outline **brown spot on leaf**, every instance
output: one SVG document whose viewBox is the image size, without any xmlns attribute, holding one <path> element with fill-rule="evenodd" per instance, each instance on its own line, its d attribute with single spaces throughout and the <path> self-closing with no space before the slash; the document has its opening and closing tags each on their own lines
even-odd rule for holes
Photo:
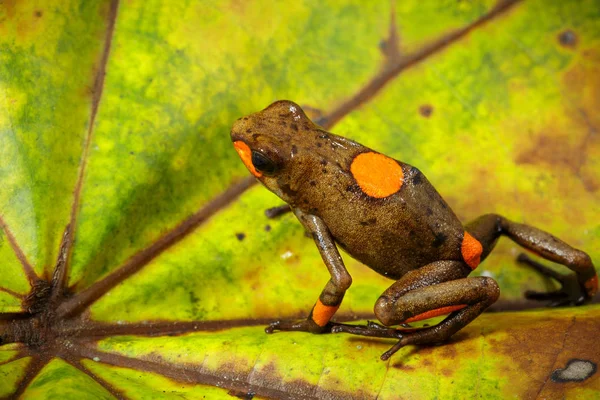
<svg viewBox="0 0 600 400">
<path fill-rule="evenodd" d="M 240 232 L 241 233 L 236 233 L 236 237 L 239 241 L 243 241 L 245 239 L 246 235 L 244 233 Z"/>
<path fill-rule="evenodd" d="M 586 190 L 590 192 L 596 192 L 600 187 L 600 183 L 597 178 L 589 174 L 584 174 L 581 169 L 586 162 L 587 156 L 587 147 L 592 139 L 592 136 L 586 136 L 580 144 L 576 145 L 570 144 L 571 140 L 567 136 L 559 135 L 552 135 L 544 133 L 535 138 L 532 146 L 522 151 L 516 156 L 515 161 L 518 164 L 544 165 L 552 169 L 566 169 L 581 180 Z"/>
<path fill-rule="evenodd" d="M 578 39 L 576 33 L 569 29 L 568 30 L 562 31 L 558 36 L 558 40 L 561 45 L 565 47 L 574 48 L 577 44 Z"/>
<path fill-rule="evenodd" d="M 419 107 L 419 112 L 423 117 L 428 118 L 432 115 L 433 111 L 433 107 L 432 106 L 428 104 L 424 104 Z"/>
<path fill-rule="evenodd" d="M 35 11 L 34 15 L 39 18 L 43 16 L 43 11 L 39 10 L 38 10 L 36 11 Z"/>
</svg>

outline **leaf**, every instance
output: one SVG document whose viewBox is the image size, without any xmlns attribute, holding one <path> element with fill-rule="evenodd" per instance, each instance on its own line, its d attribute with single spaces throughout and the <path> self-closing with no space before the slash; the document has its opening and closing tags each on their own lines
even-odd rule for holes
<svg viewBox="0 0 600 400">
<path fill-rule="evenodd" d="M 43 2 L 1 2 L 0 13 L 0 256 L 3 263 L 0 278 L 0 396 L 31 398 L 189 398 L 268 397 L 291 398 L 569 397 L 591 398 L 600 390 L 596 366 L 600 357 L 596 339 L 600 306 L 594 305 L 568 309 L 527 311 L 520 294 L 526 289 L 548 290 L 554 284 L 513 263 L 519 248 L 504 240 L 478 271 L 496 279 L 504 291 L 498 307 L 518 311 L 483 314 L 442 347 L 406 347 L 385 364 L 377 359 L 394 342 L 341 335 L 263 334 L 263 325 L 276 318 L 305 316 L 328 277 L 314 245 L 291 215 L 268 221 L 262 211 L 281 202 L 251 179 L 232 148 L 228 133 L 233 120 L 285 97 L 301 103 L 325 127 L 420 168 L 464 221 L 490 211 L 545 229 L 600 259 L 599 190 L 598 92 L 600 71 L 598 11 L 593 2 L 489 1 L 457 3 L 328 1 L 264 2 L 66 1 L 52 7 Z M 340 310 L 339 319 L 372 318 L 372 305 L 390 282 L 346 257 L 354 282 Z"/>
</svg>

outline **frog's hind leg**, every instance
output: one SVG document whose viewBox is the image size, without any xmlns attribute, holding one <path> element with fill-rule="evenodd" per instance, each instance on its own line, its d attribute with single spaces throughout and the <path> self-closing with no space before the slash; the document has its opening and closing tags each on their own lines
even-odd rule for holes
<svg viewBox="0 0 600 400">
<path fill-rule="evenodd" d="M 548 293 L 544 293 L 528 291 L 526 297 L 537 300 L 551 300 L 553 305 L 580 304 L 592 298 L 598 290 L 598 279 L 590 257 L 584 252 L 574 248 L 548 233 L 528 225 L 513 222 L 501 216 L 494 214 L 488 214 L 480 217 L 465 226 L 466 231 L 481 243 L 483 249 L 481 256 L 481 261 L 491 252 L 497 240 L 501 235 L 505 235 L 518 244 L 543 258 L 563 265 L 575 272 L 575 274 L 567 275 L 559 274 L 524 255 L 520 255 L 517 260 L 558 281 L 562 286 L 560 290 Z"/>
<path fill-rule="evenodd" d="M 333 328 L 332 332 L 346 332 L 365 336 L 395 338 L 399 339 L 398 343 L 381 356 L 382 360 L 386 360 L 401 347 L 411 344 L 425 344 L 443 342 L 472 321 L 488 307 L 496 301 L 499 295 L 499 287 L 493 279 L 486 277 L 466 278 L 471 270 L 463 261 L 438 261 L 408 273 L 386 290 L 376 303 L 375 314 L 382 323 L 387 326 L 426 319 L 442 315 L 451 314 L 438 325 L 419 329 L 403 330 L 370 326 L 339 325 Z"/>
</svg>

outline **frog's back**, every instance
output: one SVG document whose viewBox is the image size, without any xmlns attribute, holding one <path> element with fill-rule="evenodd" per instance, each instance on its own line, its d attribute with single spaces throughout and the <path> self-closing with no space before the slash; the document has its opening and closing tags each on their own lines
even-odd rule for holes
<svg viewBox="0 0 600 400">
<path fill-rule="evenodd" d="M 329 176 L 319 180 L 312 195 L 313 209 L 307 211 L 319 215 L 328 227 L 338 244 L 353 257 L 385 276 L 396 279 L 408 272 L 437 260 L 462 260 L 461 250 L 464 228 L 451 209 L 427 179 L 417 168 L 366 149 L 354 157 L 347 168 L 333 168 Z M 365 158 L 364 171 L 357 167 L 359 157 Z M 328 175 L 327 168 L 319 172 Z M 367 154 L 374 154 L 369 160 Z M 314 201 L 319 198 L 319 192 L 322 201 Z"/>
</svg>

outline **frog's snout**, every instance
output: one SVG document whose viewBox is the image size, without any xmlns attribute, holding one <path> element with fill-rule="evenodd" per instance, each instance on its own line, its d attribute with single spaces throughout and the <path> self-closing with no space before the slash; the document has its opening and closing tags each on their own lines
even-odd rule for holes
<svg viewBox="0 0 600 400">
<path fill-rule="evenodd" d="M 233 142 L 240 140 L 243 138 L 241 134 L 243 132 L 243 128 L 244 122 L 243 118 L 239 118 L 239 119 L 235 121 L 232 127 L 230 134 L 230 136 Z"/>
</svg>

